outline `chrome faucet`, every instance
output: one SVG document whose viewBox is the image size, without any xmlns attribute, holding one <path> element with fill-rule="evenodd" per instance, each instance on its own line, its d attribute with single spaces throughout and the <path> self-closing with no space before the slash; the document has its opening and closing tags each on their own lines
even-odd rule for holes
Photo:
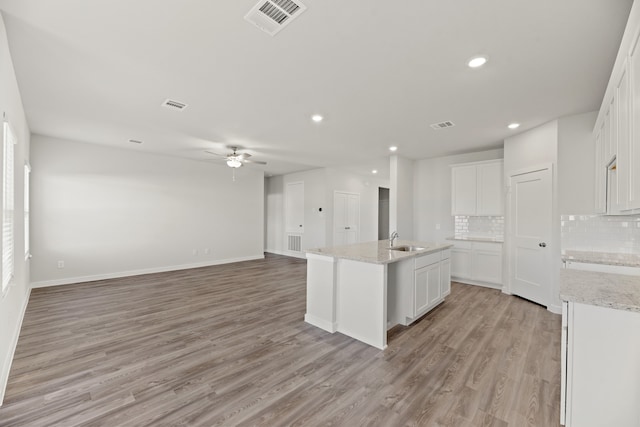
<svg viewBox="0 0 640 427">
<path fill-rule="evenodd" d="M 390 247 L 393 247 L 395 239 L 397 239 L 399 236 L 397 232 L 398 231 L 394 231 L 390 236 Z"/>
</svg>

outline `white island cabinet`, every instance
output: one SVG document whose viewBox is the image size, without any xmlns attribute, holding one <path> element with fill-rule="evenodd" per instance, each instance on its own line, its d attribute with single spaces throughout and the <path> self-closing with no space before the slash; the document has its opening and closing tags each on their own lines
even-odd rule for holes
<svg viewBox="0 0 640 427">
<path fill-rule="evenodd" d="M 450 291 L 449 257 L 451 244 L 434 244 L 399 240 L 391 250 L 388 240 L 327 248 L 307 250 L 307 311 L 305 315 L 306 322 L 332 333 L 339 332 L 383 350 L 387 344 L 387 330 L 398 324 L 408 325 L 443 301 Z M 395 250 L 399 247 L 413 247 L 413 251 Z"/>
<path fill-rule="evenodd" d="M 562 270 L 560 278 L 560 296 L 563 301 L 561 362 L 561 423 L 567 427 L 633 426 L 640 426 L 640 277 L 588 271 Z"/>
</svg>

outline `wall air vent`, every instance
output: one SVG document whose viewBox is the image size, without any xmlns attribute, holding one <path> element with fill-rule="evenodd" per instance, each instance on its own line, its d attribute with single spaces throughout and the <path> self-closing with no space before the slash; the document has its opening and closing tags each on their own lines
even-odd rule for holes
<svg viewBox="0 0 640 427">
<path fill-rule="evenodd" d="M 448 128 L 455 126 L 454 122 L 448 121 L 438 123 L 429 125 L 434 129 L 437 130 Z"/>
<path fill-rule="evenodd" d="M 166 99 L 161 105 L 168 108 L 180 111 L 184 110 L 188 105 L 184 103 L 177 101 L 169 99 Z"/>
<path fill-rule="evenodd" d="M 129 139 L 130 144 L 131 143 L 137 144 L 141 144 L 144 142 L 142 141 L 133 139 Z"/>
<path fill-rule="evenodd" d="M 260 0 L 249 12 L 244 18 L 246 20 L 262 30 L 272 36 L 279 32 L 283 28 L 300 15 L 307 8 L 298 0 Z"/>
</svg>

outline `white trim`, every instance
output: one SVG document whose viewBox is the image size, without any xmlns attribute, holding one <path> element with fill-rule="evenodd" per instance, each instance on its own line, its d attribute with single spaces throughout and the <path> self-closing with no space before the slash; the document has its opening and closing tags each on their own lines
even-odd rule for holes
<svg viewBox="0 0 640 427">
<path fill-rule="evenodd" d="M 562 314 L 562 305 L 548 305 L 547 308 L 548 311 L 555 314 Z"/>
<path fill-rule="evenodd" d="M 309 324 L 315 326 L 324 330 L 330 333 L 335 333 L 337 330 L 337 322 L 330 322 L 325 320 L 309 314 L 305 314 L 304 321 Z"/>
<path fill-rule="evenodd" d="M 459 278 L 452 276 L 451 279 L 452 282 L 455 282 L 468 285 L 479 286 L 492 289 L 503 290 L 503 284 L 497 284 L 486 282 L 463 278 Z"/>
<path fill-rule="evenodd" d="M 34 282 L 31 283 L 31 288 L 37 288 L 63 285 L 118 278 L 148 274 L 182 270 L 212 266 L 252 260 L 264 259 L 264 255 L 259 256 L 253 256 L 234 258 L 197 263 L 163 267 L 136 270 L 103 274 L 95 275 L 66 278 L 53 280 Z"/>
<path fill-rule="evenodd" d="M 286 251 L 270 249 L 266 249 L 264 253 L 269 253 L 277 255 L 287 256 L 296 258 L 301 259 L 306 259 L 305 253 L 304 252 L 298 253 L 299 252 Z"/>
<path fill-rule="evenodd" d="M 26 297 L 24 300 L 23 306 L 21 310 L 21 315 L 10 346 L 10 351 L 7 353 L 6 358 L 0 370 L 0 407 L 1 407 L 4 399 L 6 388 L 8 384 L 9 375 L 17 346 L 22 325 L 30 297 L 31 289 L 28 289 Z"/>
</svg>

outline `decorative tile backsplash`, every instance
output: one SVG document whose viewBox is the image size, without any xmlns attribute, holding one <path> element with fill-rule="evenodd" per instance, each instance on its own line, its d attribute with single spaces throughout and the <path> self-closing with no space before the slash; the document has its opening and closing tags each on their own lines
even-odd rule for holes
<svg viewBox="0 0 640 427">
<path fill-rule="evenodd" d="M 572 250 L 598 252 L 619 253 L 640 254 L 640 216 L 609 216 L 587 215 L 561 215 L 561 251 Z"/>
<path fill-rule="evenodd" d="M 454 232 L 456 236 L 494 237 L 502 237 L 504 234 L 504 216 L 455 216 Z"/>
</svg>

